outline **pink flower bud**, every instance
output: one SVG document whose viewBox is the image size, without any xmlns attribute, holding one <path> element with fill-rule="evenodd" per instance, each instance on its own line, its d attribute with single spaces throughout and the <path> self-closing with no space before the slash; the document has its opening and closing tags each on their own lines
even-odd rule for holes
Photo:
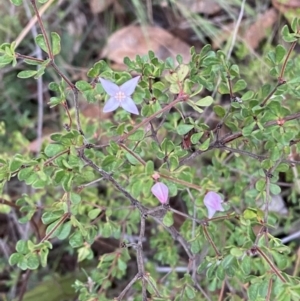
<svg viewBox="0 0 300 301">
<path fill-rule="evenodd" d="M 167 186 L 163 183 L 161 182 L 157 182 L 156 185 L 155 183 L 151 189 L 151 191 L 158 200 L 163 204 L 167 203 L 168 199 L 168 195 L 169 191 Z"/>
</svg>

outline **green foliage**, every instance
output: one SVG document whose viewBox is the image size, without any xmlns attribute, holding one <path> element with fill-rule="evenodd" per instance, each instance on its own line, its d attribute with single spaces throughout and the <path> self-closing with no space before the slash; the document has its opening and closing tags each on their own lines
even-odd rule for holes
<svg viewBox="0 0 300 301">
<path fill-rule="evenodd" d="M 277 84 L 267 83 L 252 91 L 239 66 L 226 60 L 225 51 L 213 51 L 210 45 L 204 46 L 199 53 L 192 46 L 190 61 L 184 64 L 181 55 L 176 56 L 177 63 L 170 58 L 160 61 L 152 50 L 145 56 L 136 56 L 135 60 L 123 59 L 129 70 L 121 72 L 114 71 L 102 60 L 94 64 L 87 74 L 91 81 L 79 80 L 74 84 L 54 65 L 61 48 L 61 37 L 53 31 L 49 38 L 41 33 L 34 41 L 48 56 L 44 61 L 15 53 L 15 42 L 0 45 L 0 67 L 16 66 L 17 58 L 24 58 L 25 67 L 36 65 L 38 69 L 25 69 L 16 74 L 19 79 L 40 78 L 52 65 L 61 80 L 49 83 L 49 89 L 55 95 L 50 98 L 49 107 L 63 106 L 66 122 L 64 129 L 51 135 L 36 157 L 21 151 L 12 154 L 6 153 L 0 160 L 0 181 L 2 190 L 14 180 L 31 188 L 31 193 L 23 194 L 13 203 L 18 212 L 19 223 L 35 223 L 34 217 L 39 211 L 44 229 L 43 237 L 30 233 L 27 240 L 19 240 L 9 258 L 9 264 L 23 270 L 39 270 L 49 265 L 48 258 L 52 251 L 52 241 L 66 242 L 68 252 L 77 255 L 77 261 L 87 267 L 83 275 L 71 280 L 79 300 L 108 300 L 112 291 L 115 296 L 124 294 L 111 290 L 117 281 L 125 281 L 134 290 L 133 299 L 138 300 L 140 294 L 147 290 L 153 300 L 202 300 L 204 294 L 216 299 L 221 287 L 227 285 L 234 301 L 242 295 L 251 300 L 288 300 L 299 300 L 299 280 L 291 271 L 295 259 L 289 248 L 271 234 L 280 222 L 291 224 L 288 219 L 271 212 L 271 200 L 282 191 L 280 177 L 288 175 L 291 165 L 300 163 L 290 157 L 299 140 L 299 107 L 293 103 L 299 99 L 299 83 L 288 78 L 300 78 L 299 60 L 295 59 L 295 69 L 291 63 L 291 53 L 279 44 L 266 55 L 271 77 L 277 77 Z M 132 98 L 139 107 L 141 115 L 133 117 L 124 110 L 117 110 L 110 118 L 98 120 L 92 124 L 82 116 L 78 104 L 78 94 L 90 103 L 103 103 L 104 89 L 97 80 L 103 76 L 120 86 L 132 78 L 129 71 L 142 76 Z M 224 212 L 208 219 L 203 199 L 207 191 L 219 191 L 225 198 Z M 284 25 L 282 32 L 283 39 L 293 48 L 299 37 L 299 19 L 294 19 L 290 29 Z M 169 203 L 159 205 L 150 190 L 157 180 L 168 187 Z M 109 251 L 95 257 L 93 246 L 100 238 L 121 242 Z M 157 271 L 159 265 L 170 267 L 170 273 L 162 278 Z M 228 94 L 231 102 L 227 105 L 215 96 L 214 89 L 221 95 Z M 75 110 L 69 110 L 67 100 L 72 90 Z M 184 273 L 175 271 L 181 264 L 185 267 Z M 134 261 L 136 276 L 129 273 Z M 207 116 L 209 112 L 216 121 L 214 125 Z M 107 140 L 106 144 L 99 143 L 98 136 Z M 16 136 L 12 141 L 24 141 Z M 21 1 L 14 0 L 13 4 L 20 5 Z M 13 204 L 4 198 L 2 203 Z M 174 208 L 178 201 L 180 210 Z"/>
</svg>

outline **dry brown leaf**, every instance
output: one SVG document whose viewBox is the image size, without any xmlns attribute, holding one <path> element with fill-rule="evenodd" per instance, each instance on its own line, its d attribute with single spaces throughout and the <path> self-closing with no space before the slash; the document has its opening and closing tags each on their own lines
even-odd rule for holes
<svg viewBox="0 0 300 301">
<path fill-rule="evenodd" d="M 245 41 L 252 49 L 256 49 L 259 45 L 259 44 L 266 36 L 266 31 L 271 28 L 272 28 L 278 17 L 278 15 L 275 9 L 271 8 L 257 18 L 256 22 L 252 24 L 246 32 L 245 37 Z"/>
<path fill-rule="evenodd" d="M 189 8 L 192 12 L 205 14 L 208 15 L 212 15 L 217 13 L 221 10 L 221 6 L 216 2 L 211 0 L 185 0 L 183 1 L 181 0 L 185 6 Z"/>
<path fill-rule="evenodd" d="M 290 21 L 295 17 L 299 17 L 300 11 L 300 0 L 272 0 L 272 3 L 275 8 L 286 17 L 287 20 Z"/>
<path fill-rule="evenodd" d="M 266 33 L 268 29 L 272 28 L 278 17 L 278 13 L 275 9 L 271 8 L 257 18 L 255 22 L 249 26 L 242 22 L 241 26 L 240 26 L 238 34 L 250 48 L 255 49 L 258 47 L 260 42 L 266 37 Z M 214 50 L 221 47 L 222 43 L 228 39 L 232 34 L 235 26 L 234 22 L 224 27 L 222 33 L 214 40 L 213 45 Z"/>
<path fill-rule="evenodd" d="M 289 9 L 293 9 L 300 8 L 300 0 L 272 0 L 272 3 L 274 7 L 282 13 L 284 13 Z"/>
<path fill-rule="evenodd" d="M 104 11 L 116 0 L 90 0 L 90 6 L 92 13 L 96 14 Z"/>
<path fill-rule="evenodd" d="M 105 57 L 117 64 L 121 70 L 127 69 L 123 62 L 124 57 L 128 57 L 133 60 L 138 55 L 146 55 L 150 49 L 153 51 L 159 59 L 164 60 L 168 57 L 175 59 L 177 54 L 181 54 L 184 62 L 188 62 L 190 57 L 189 49 L 190 49 L 189 45 L 172 35 L 164 29 L 157 27 L 153 27 L 147 26 L 142 28 L 139 26 L 135 26 L 131 25 L 123 28 L 113 34 L 108 40 L 107 44 L 101 53 L 101 57 Z"/>
</svg>

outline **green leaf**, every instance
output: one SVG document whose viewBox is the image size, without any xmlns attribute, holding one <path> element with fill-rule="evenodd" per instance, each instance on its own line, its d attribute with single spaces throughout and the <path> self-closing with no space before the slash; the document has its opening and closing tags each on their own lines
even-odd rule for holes
<svg viewBox="0 0 300 301">
<path fill-rule="evenodd" d="M 276 169 L 276 171 L 281 172 L 287 172 L 289 169 L 289 165 L 285 163 L 281 163 Z"/>
<path fill-rule="evenodd" d="M 189 72 L 189 67 L 186 65 L 182 64 L 177 68 L 176 72 L 178 76 L 178 80 L 181 81 L 183 81 Z"/>
<path fill-rule="evenodd" d="M 256 124 L 256 122 L 252 122 L 251 124 L 243 128 L 242 132 L 243 136 L 247 137 L 251 135 Z"/>
<path fill-rule="evenodd" d="M 54 82 L 50 82 L 48 86 L 49 90 L 53 91 L 58 92 L 60 91 L 60 87 L 59 84 L 58 84 Z"/>
<path fill-rule="evenodd" d="M 216 114 L 218 117 L 222 118 L 224 117 L 226 113 L 225 109 L 221 106 L 219 105 L 215 105 L 213 108 L 213 110 Z"/>
<path fill-rule="evenodd" d="M 199 100 L 195 103 L 198 106 L 207 107 L 211 105 L 213 102 L 213 98 L 211 96 L 207 96 Z"/>
<path fill-rule="evenodd" d="M 165 60 L 166 68 L 167 69 L 174 69 L 175 67 L 173 58 L 169 57 Z"/>
<path fill-rule="evenodd" d="M 45 52 L 49 55 L 47 46 L 43 35 L 42 34 L 38 34 L 35 39 L 36 42 L 39 47 Z"/>
<path fill-rule="evenodd" d="M 247 86 L 247 82 L 246 84 L 245 80 L 241 79 L 239 80 L 235 83 L 233 87 L 233 91 L 234 93 L 245 89 Z"/>
<path fill-rule="evenodd" d="M 23 164 L 23 157 L 21 155 L 17 154 L 17 156 L 16 154 L 10 163 L 9 167 L 9 171 L 12 172 L 17 171 Z"/>
<path fill-rule="evenodd" d="M 196 144 L 200 142 L 199 141 L 203 135 L 205 133 L 203 132 L 198 132 L 200 133 L 196 133 L 191 136 L 191 140 L 192 144 Z"/>
<path fill-rule="evenodd" d="M 177 84 L 179 80 L 178 78 L 178 74 L 175 72 L 168 74 L 165 76 L 165 78 L 169 83 L 173 84 Z"/>
<path fill-rule="evenodd" d="M 188 299 L 193 300 L 194 300 L 195 296 L 196 296 L 195 291 L 195 289 L 188 285 L 187 285 L 185 289 L 185 295 L 186 295 Z"/>
<path fill-rule="evenodd" d="M 96 208 L 91 210 L 88 212 L 88 217 L 92 220 L 96 218 L 102 210 L 100 208 Z"/>
<path fill-rule="evenodd" d="M 24 59 L 24 62 L 29 65 L 34 65 L 35 66 L 42 65 L 42 62 L 34 60 L 35 59 Z"/>
<path fill-rule="evenodd" d="M 297 37 L 293 34 L 289 32 L 289 29 L 287 25 L 285 25 L 282 29 L 281 33 L 284 41 L 288 43 L 291 43 L 297 41 Z"/>
<path fill-rule="evenodd" d="M 106 238 L 108 238 L 112 236 L 112 227 L 109 222 L 106 222 L 102 227 L 101 231 L 101 235 Z"/>
<path fill-rule="evenodd" d="M 222 82 L 219 86 L 218 89 L 219 93 L 222 94 L 229 94 L 229 89 L 227 83 Z"/>
<path fill-rule="evenodd" d="M 199 150 L 204 151 L 208 149 L 210 144 L 210 138 L 206 139 L 204 143 L 203 143 L 199 146 Z"/>
<path fill-rule="evenodd" d="M 225 276 L 225 271 L 223 267 L 220 265 L 217 267 L 216 273 L 216 277 L 220 280 L 222 281 L 224 280 L 226 275 Z"/>
<path fill-rule="evenodd" d="M 177 130 L 176 128 L 178 134 L 180 135 L 184 135 L 188 133 L 190 130 L 194 128 L 194 125 L 186 124 L 180 124 L 177 128 Z"/>
<path fill-rule="evenodd" d="M 12 3 L 13 4 L 16 6 L 20 6 L 23 2 L 23 0 L 10 0 Z"/>
<path fill-rule="evenodd" d="M 70 194 L 70 199 L 72 203 L 72 204 L 77 205 L 81 202 L 81 196 L 79 194 L 72 192 Z"/>
<path fill-rule="evenodd" d="M 230 254 L 236 257 L 241 257 L 244 253 L 244 251 L 242 249 L 234 247 L 235 248 L 231 248 L 230 250 Z"/>
<path fill-rule="evenodd" d="M 239 76 L 239 69 L 238 65 L 235 64 L 231 66 L 229 71 L 230 73 L 230 75 L 235 77 Z"/>
<path fill-rule="evenodd" d="M 92 90 L 92 86 L 87 82 L 82 80 L 78 81 L 75 84 L 76 87 L 81 91 L 85 91 Z"/>
<path fill-rule="evenodd" d="M 43 224 L 47 224 L 45 225 L 52 223 L 57 220 L 61 218 L 63 216 L 64 212 L 61 210 L 57 210 L 59 211 L 51 211 L 45 212 L 42 216 L 42 220 Z"/>
<path fill-rule="evenodd" d="M 20 269 L 25 270 L 28 268 L 27 263 L 27 257 L 25 256 L 24 255 L 20 261 L 19 261 L 17 265 Z"/>
<path fill-rule="evenodd" d="M 151 159 L 151 161 L 147 161 L 146 165 L 145 166 L 145 174 L 148 175 L 152 175 L 154 172 L 154 163 Z"/>
<path fill-rule="evenodd" d="M 256 219 L 257 215 L 257 214 L 256 210 L 249 208 L 247 209 L 243 212 L 243 215 L 244 219 L 249 220 Z"/>
<path fill-rule="evenodd" d="M 168 227 L 172 226 L 174 222 L 173 217 L 173 213 L 170 211 L 168 211 L 165 215 L 163 219 L 163 224 Z"/>
<path fill-rule="evenodd" d="M 249 275 L 251 271 L 251 260 L 250 256 L 244 256 L 244 258 L 242 260 L 241 264 L 241 268 L 245 275 Z"/>
<path fill-rule="evenodd" d="M 2 55 L 4 56 L 0 56 L 0 67 L 3 67 L 9 64 L 13 61 L 13 57 L 9 55 Z"/>
<path fill-rule="evenodd" d="M 281 63 L 281 62 L 283 59 L 286 53 L 286 49 L 281 45 L 277 45 L 275 49 L 275 60 L 277 64 Z"/>
<path fill-rule="evenodd" d="M 247 291 L 249 299 L 249 301 L 257 301 L 258 293 L 258 291 L 260 283 L 254 283 L 252 284 L 251 284 Z"/>
<path fill-rule="evenodd" d="M 54 143 L 52 144 L 48 144 L 45 149 L 44 151 L 45 153 L 49 158 L 54 156 L 58 154 L 64 150 L 66 148 L 62 145 L 60 144 L 56 144 Z"/>
<path fill-rule="evenodd" d="M 49 107 L 52 108 L 64 102 L 65 100 L 65 99 L 58 97 L 51 97 L 49 102 L 47 103 L 51 106 Z"/>
<path fill-rule="evenodd" d="M 39 253 L 41 264 L 42 267 L 46 267 L 47 265 L 47 258 L 49 253 L 49 249 L 48 248 L 44 248 L 42 249 L 41 249 Z"/>
<path fill-rule="evenodd" d="M 19 240 L 16 245 L 16 251 L 20 253 L 25 254 L 29 251 L 27 244 L 27 241 L 21 240 Z"/>
<path fill-rule="evenodd" d="M 83 237 L 80 231 L 76 230 L 78 231 L 76 231 L 70 236 L 69 243 L 72 248 L 77 248 L 83 245 L 84 239 L 83 241 Z"/>
<path fill-rule="evenodd" d="M 37 70 L 25 70 L 20 72 L 16 75 L 20 78 L 29 78 L 35 76 L 37 74 Z"/>
<path fill-rule="evenodd" d="M 241 98 L 243 99 L 241 100 L 245 100 L 244 101 L 253 99 L 254 95 L 254 92 L 252 91 L 247 91 L 247 92 L 243 94 Z"/>
<path fill-rule="evenodd" d="M 71 221 L 68 221 L 66 222 L 59 227 L 58 228 L 56 234 L 57 238 L 61 240 L 62 240 L 66 239 L 69 235 L 71 231 L 72 226 Z"/>
<path fill-rule="evenodd" d="M 46 235 L 49 235 L 51 232 L 51 236 L 50 234 L 49 238 L 53 238 L 57 236 L 60 232 L 61 228 L 63 225 L 62 223 L 61 225 L 61 220 L 59 219 L 53 222 L 54 223 L 49 224 L 46 230 Z"/>
<path fill-rule="evenodd" d="M 138 129 L 138 130 L 131 135 L 130 135 L 128 139 L 132 141 L 139 141 L 143 139 L 145 134 L 144 130 L 142 129 Z"/>
<path fill-rule="evenodd" d="M 278 184 L 271 183 L 270 186 L 270 190 L 272 194 L 277 195 L 281 193 L 281 189 L 280 186 L 276 185 Z"/>
<path fill-rule="evenodd" d="M 130 164 L 135 165 L 141 164 L 141 162 L 137 159 L 136 158 L 136 157 L 129 153 L 126 153 L 125 156 L 130 163 Z"/>
<path fill-rule="evenodd" d="M 207 268 L 206 275 L 209 280 L 211 280 L 215 278 L 216 267 L 217 268 L 216 264 L 214 263 L 213 265 L 212 263 L 208 269 Z"/>
<path fill-rule="evenodd" d="M 60 53 L 61 50 L 60 37 L 56 32 L 51 32 L 52 49 L 53 54 L 54 56 Z"/>
<path fill-rule="evenodd" d="M 174 83 L 170 85 L 170 92 L 174 94 L 178 94 L 180 90 L 180 88 L 178 84 L 176 83 Z"/>
<path fill-rule="evenodd" d="M 60 169 L 59 169 L 55 171 L 53 178 L 54 184 L 60 184 L 65 176 L 65 175 L 67 172 L 67 171 Z"/>
<path fill-rule="evenodd" d="M 178 54 L 177 56 L 176 54 L 176 59 L 179 64 L 182 64 L 183 60 L 183 59 L 182 55 Z"/>
<path fill-rule="evenodd" d="M 39 258 L 37 254 L 37 253 L 33 252 L 35 253 L 29 253 L 27 257 L 27 263 L 28 269 L 34 270 L 38 268 L 39 266 Z"/>
<path fill-rule="evenodd" d="M 269 159 L 266 159 L 262 161 L 261 164 L 261 168 L 265 169 L 266 170 L 270 169 L 273 165 L 273 161 Z"/>
<path fill-rule="evenodd" d="M 203 109 L 199 108 L 195 103 L 190 100 L 189 101 L 188 99 L 187 104 L 190 106 L 196 111 L 200 113 L 204 112 L 203 111 Z"/>
<path fill-rule="evenodd" d="M 265 190 L 265 186 L 266 182 L 265 179 L 260 179 L 256 182 L 255 187 L 259 192 L 261 192 Z"/>
<path fill-rule="evenodd" d="M 61 184 L 62 184 L 62 188 L 67 192 L 70 192 L 71 191 L 71 187 L 73 178 L 73 174 L 71 173 L 66 173 Z"/>
<path fill-rule="evenodd" d="M 9 260 L 9 264 L 12 265 L 14 265 L 21 261 L 22 261 L 22 260 L 24 256 L 25 255 L 23 255 L 19 253 L 14 253 L 10 256 Z"/>
<path fill-rule="evenodd" d="M 40 77 L 45 73 L 45 68 L 47 67 L 42 66 L 44 67 L 40 67 L 37 71 L 36 76 L 35 74 L 34 79 L 36 79 Z"/>
<path fill-rule="evenodd" d="M 119 257 L 117 261 L 118 267 L 121 271 L 126 271 L 127 267 L 127 266 L 126 262 Z"/>
</svg>

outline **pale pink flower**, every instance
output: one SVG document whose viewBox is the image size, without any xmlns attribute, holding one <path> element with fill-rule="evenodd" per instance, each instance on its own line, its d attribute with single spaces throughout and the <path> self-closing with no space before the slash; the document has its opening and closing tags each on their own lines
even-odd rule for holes
<svg viewBox="0 0 300 301">
<path fill-rule="evenodd" d="M 207 193 L 204 198 L 204 203 L 208 211 L 208 218 L 211 219 L 216 212 L 217 211 L 224 211 L 224 209 L 221 204 L 223 201 L 220 196 L 220 195 L 212 191 L 211 191 Z"/>
<path fill-rule="evenodd" d="M 151 191 L 158 200 L 163 204 L 167 203 L 168 199 L 168 195 L 169 191 L 167 186 L 163 183 L 161 182 L 157 182 L 151 189 Z"/>
<path fill-rule="evenodd" d="M 140 75 L 129 80 L 120 86 L 119 86 L 114 83 L 110 81 L 105 79 L 99 78 L 103 88 L 110 97 L 104 106 L 103 112 L 110 112 L 116 110 L 120 106 L 125 110 L 133 114 L 140 115 L 136 105 L 130 96 L 132 95 L 138 83 Z"/>
</svg>

